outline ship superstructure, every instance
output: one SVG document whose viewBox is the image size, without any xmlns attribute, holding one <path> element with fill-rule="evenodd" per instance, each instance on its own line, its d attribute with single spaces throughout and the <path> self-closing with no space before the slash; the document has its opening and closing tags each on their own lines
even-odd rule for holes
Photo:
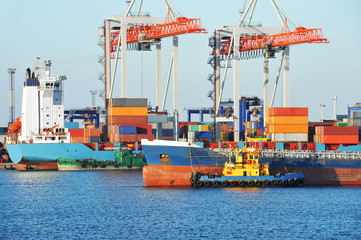
<svg viewBox="0 0 361 240">
<path fill-rule="evenodd" d="M 50 68 L 52 63 L 49 59 L 48 61 L 44 61 L 42 66 L 36 66 L 36 72 L 31 73 L 31 71 L 28 67 L 24 82 L 23 93 L 21 119 L 21 130 L 18 139 L 19 143 L 70 143 L 70 136 L 66 128 L 64 128 L 64 108 L 62 84 L 66 78 L 65 76 L 55 77 L 51 76 Z"/>
</svg>

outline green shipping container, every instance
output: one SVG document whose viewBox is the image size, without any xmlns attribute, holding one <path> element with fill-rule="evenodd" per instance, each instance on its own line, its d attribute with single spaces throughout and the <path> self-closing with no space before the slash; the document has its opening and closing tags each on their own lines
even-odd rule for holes
<svg viewBox="0 0 361 240">
<path fill-rule="evenodd" d="M 188 131 L 192 132 L 196 132 L 199 131 L 199 125 L 189 125 L 188 127 Z"/>
<path fill-rule="evenodd" d="M 346 127 L 347 125 L 347 123 L 338 122 L 337 124 L 336 122 L 336 126 L 342 126 Z"/>
</svg>

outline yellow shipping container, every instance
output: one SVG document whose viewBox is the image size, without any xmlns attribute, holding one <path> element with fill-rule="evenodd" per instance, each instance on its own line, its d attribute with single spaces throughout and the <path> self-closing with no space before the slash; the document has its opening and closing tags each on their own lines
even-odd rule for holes
<svg viewBox="0 0 361 240">
<path fill-rule="evenodd" d="M 277 124 L 275 125 L 284 124 L 290 124 L 295 125 L 297 124 L 304 125 L 308 124 L 308 116 L 270 116 L 266 118 L 269 119 L 267 124 L 272 124 L 270 125 Z"/>
<path fill-rule="evenodd" d="M 209 125 L 197 125 L 199 126 L 199 130 L 197 130 L 201 132 L 210 131 L 211 130 L 211 126 Z"/>
<path fill-rule="evenodd" d="M 282 125 L 268 125 L 268 132 L 271 133 L 308 133 L 308 123 L 307 125 L 305 124 L 287 124 Z"/>
<path fill-rule="evenodd" d="M 229 137 L 229 133 L 227 132 L 221 132 L 220 140 L 223 141 L 228 141 Z"/>
<path fill-rule="evenodd" d="M 108 110 L 108 115 L 111 116 L 147 116 L 148 114 L 148 108 L 146 107 L 110 107 Z"/>
</svg>

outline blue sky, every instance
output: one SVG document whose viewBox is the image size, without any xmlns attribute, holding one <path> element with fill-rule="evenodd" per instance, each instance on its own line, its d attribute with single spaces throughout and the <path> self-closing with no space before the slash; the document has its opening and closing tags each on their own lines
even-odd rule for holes
<svg viewBox="0 0 361 240">
<path fill-rule="evenodd" d="M 21 105 L 22 85 L 27 67 L 34 67 L 36 56 L 44 60 L 51 59 L 53 63 L 52 71 L 53 75 L 65 75 L 69 78 L 65 83 L 65 108 L 82 108 L 91 104 L 90 90 L 100 90 L 104 85 L 97 79 L 99 73 L 103 71 L 102 66 L 96 62 L 102 51 L 98 44 L 98 27 L 102 25 L 104 19 L 116 15 L 122 15 L 126 8 L 125 0 L 90 1 L 79 0 L 48 1 L 44 0 L 3 0 L 0 9 L 0 30 L 1 34 L 0 55 L 0 77 L 2 86 L 0 96 L 0 125 L 8 125 L 8 101 L 9 77 L 7 71 L 9 67 L 16 68 L 16 116 L 20 115 Z M 360 16 L 361 2 L 357 0 L 350 0 L 345 3 L 333 0 L 279 0 L 299 25 L 309 28 L 322 28 L 325 37 L 329 38 L 330 44 L 304 44 L 290 47 L 290 102 L 292 107 L 309 107 L 309 119 L 317 122 L 320 118 L 320 103 L 326 104 L 326 117 L 333 117 L 333 96 L 338 95 L 338 114 L 346 114 L 348 106 L 360 101 L 360 62 L 361 46 L 357 39 L 361 39 Z M 212 103 L 206 95 L 212 86 L 206 79 L 213 70 L 207 63 L 211 50 L 208 46 L 208 38 L 216 28 L 225 25 L 236 25 L 240 17 L 239 10 L 244 8 L 245 1 L 230 0 L 226 1 L 206 0 L 172 0 L 173 4 L 183 16 L 191 18 L 201 18 L 202 24 L 209 33 L 182 35 L 179 39 L 179 77 L 180 107 L 210 107 Z M 128 52 L 128 97 L 147 97 L 151 103 L 155 103 L 155 70 L 154 66 L 155 52 Z M 262 96 L 262 59 L 244 61 L 240 62 L 240 94 L 246 96 Z M 268 27 L 281 27 L 269 0 L 259 0 L 253 21 Z M 162 0 L 144 0 L 142 12 L 148 12 L 155 17 L 166 17 L 167 11 Z M 171 49 L 171 38 L 163 40 L 162 51 L 163 90 L 165 83 Z M 270 61 L 271 90 L 277 73 L 279 58 Z M 232 69 L 226 81 L 224 98 L 232 98 Z M 275 106 L 282 106 L 282 83 L 275 99 Z M 116 84 L 114 96 L 120 97 L 120 84 Z M 165 108 L 172 112 L 171 94 Z M 96 103 L 101 106 L 104 102 L 97 97 Z"/>
</svg>

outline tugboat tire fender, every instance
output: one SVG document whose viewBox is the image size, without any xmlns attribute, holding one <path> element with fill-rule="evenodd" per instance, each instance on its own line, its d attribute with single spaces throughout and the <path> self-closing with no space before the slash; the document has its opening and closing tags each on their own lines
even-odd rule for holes
<svg viewBox="0 0 361 240">
<path fill-rule="evenodd" d="M 234 187 L 236 184 L 236 182 L 234 181 L 230 181 L 229 184 L 230 187 Z"/>
</svg>

